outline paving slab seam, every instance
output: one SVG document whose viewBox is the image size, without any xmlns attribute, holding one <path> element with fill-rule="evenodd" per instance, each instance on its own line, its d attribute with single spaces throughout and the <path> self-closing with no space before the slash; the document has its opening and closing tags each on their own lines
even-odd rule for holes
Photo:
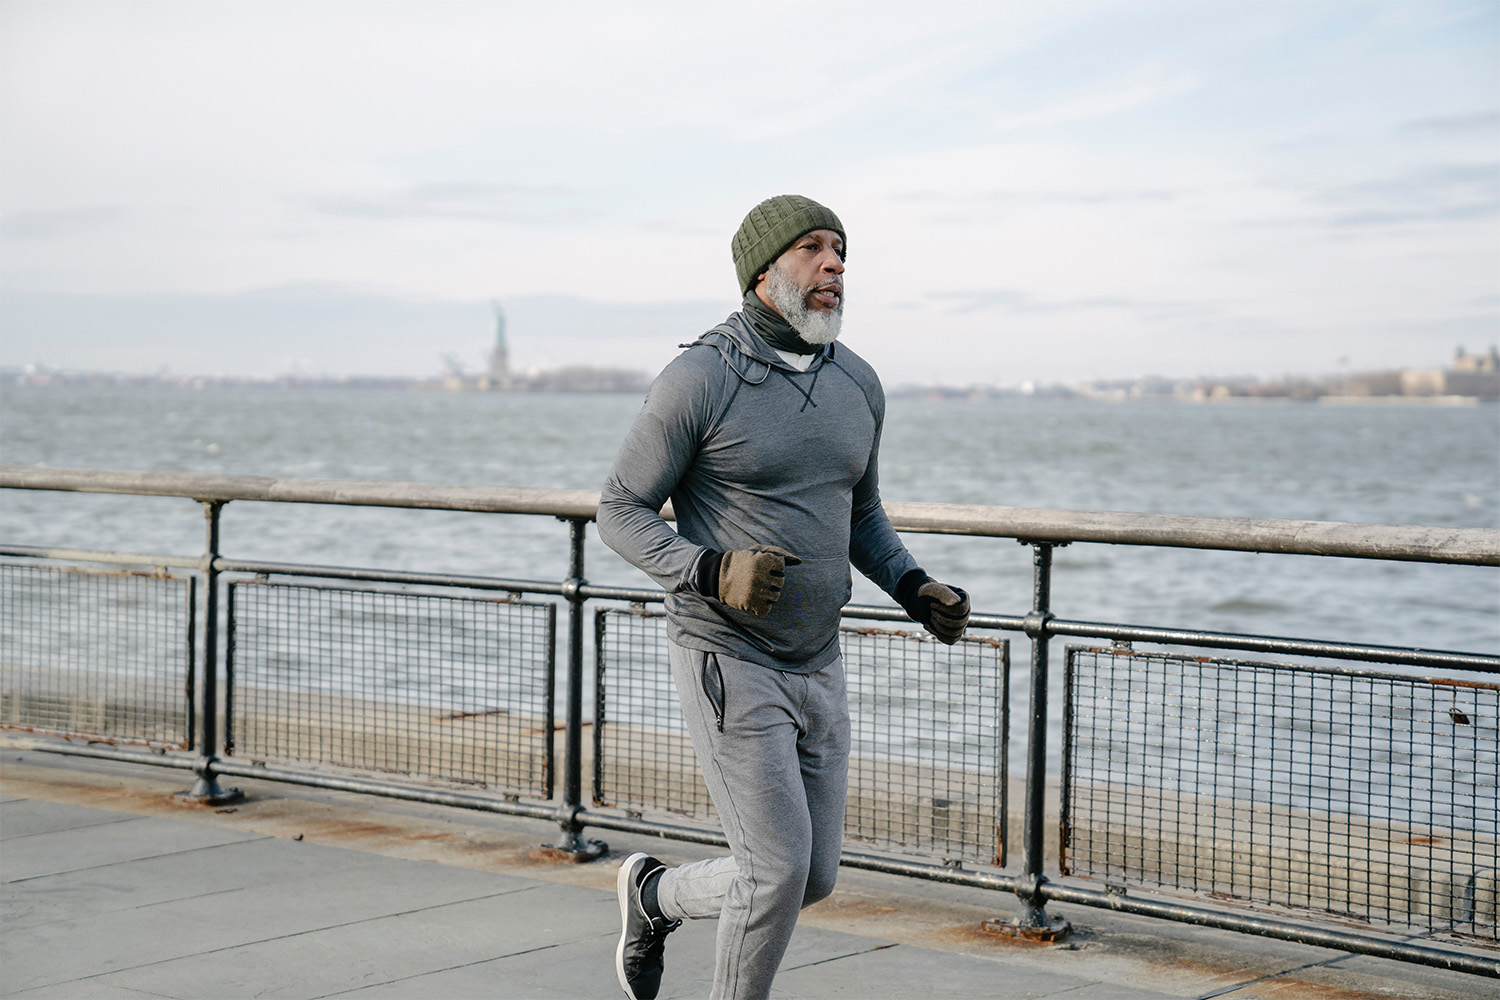
<svg viewBox="0 0 1500 1000">
<path fill-rule="evenodd" d="M 203 900 L 239 891 L 245 887 L 236 886 L 222 889 L 213 889 L 178 897 L 174 897 L 110 910 L 95 911 L 94 916 L 105 916 L 142 911 L 159 906 L 168 906 L 186 901 Z M 78 917 L 63 917 L 57 919 L 25 924 L 21 929 L 29 931 L 45 928 L 59 924 L 75 923 Z M 44 875 L 18 881 L 32 881 L 43 878 L 56 877 Z M 113 866 L 95 866 L 99 868 L 107 868 Z"/>
<path fill-rule="evenodd" d="M 805 969 L 858 957 L 894 948 L 900 947 L 900 943 L 894 942 L 876 944 L 869 948 L 837 955 L 811 962 L 783 968 L 780 972 L 788 972 L 800 969 Z"/>
<path fill-rule="evenodd" d="M 62 875 L 109 869 L 122 865 L 180 857 L 202 851 L 219 849 L 223 844 L 210 844 L 159 854 L 116 860 L 98 864 L 66 869 L 62 871 L 23 876 L 15 879 L 0 879 L 6 885 L 18 885 L 39 879 L 55 877 Z M 262 835 L 246 838 L 239 843 L 252 843 L 257 841 L 279 839 L 269 835 Z M 48 836 L 55 835 L 57 831 L 50 832 L 31 836 Z M 132 817 L 136 819 L 149 819 L 149 817 Z M 103 826 L 116 824 L 97 824 Z"/>
<path fill-rule="evenodd" d="M 58 832 L 53 830 L 11 836 L 7 836 L 0 832 L 0 842 L 9 844 L 19 842 L 31 838 L 49 836 Z M 147 818 L 139 815 L 129 814 L 121 814 L 116 818 L 98 823 L 88 824 L 88 826 L 110 826 L 125 823 L 135 822 Z M 7 804 L 31 801 L 24 797 L 0 799 L 0 804 Z"/>
<path fill-rule="evenodd" d="M 1312 961 L 1275 972 L 1265 974 L 1231 986 L 1223 987 L 1197 997 L 1193 1000 L 1211 1000 L 1265 983 L 1272 982 L 1310 970 L 1322 968 L 1330 968 L 1341 963 L 1345 963 L 1356 956 L 1352 954 L 1341 954 L 1319 961 Z"/>
</svg>

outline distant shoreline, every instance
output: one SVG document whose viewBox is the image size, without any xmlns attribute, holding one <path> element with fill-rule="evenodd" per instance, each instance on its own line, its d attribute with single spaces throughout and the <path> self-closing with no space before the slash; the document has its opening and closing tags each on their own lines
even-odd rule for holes
<svg viewBox="0 0 1500 1000">
<path fill-rule="evenodd" d="M 642 395 L 648 386 L 629 387 L 544 385 L 506 389 L 453 389 L 438 382 L 394 379 L 305 380 L 293 379 L 144 378 L 140 377 L 74 376 L 38 383 L 0 375 L 0 391 L 17 389 L 42 391 L 116 389 L 197 393 L 213 389 L 223 391 L 284 391 L 413 392 L 463 396 Z M 956 389 L 946 387 L 896 386 L 885 393 L 889 399 L 967 404 L 996 400 L 1017 400 L 1118 406 L 1160 404 L 1200 406 L 1295 406 L 1457 408 L 1496 404 L 1498 400 L 1467 396 L 1377 396 L 1333 395 L 1298 397 L 1279 395 L 1238 395 L 1216 396 L 1103 394 L 1074 391 L 1027 392 L 1000 388 Z"/>
<path fill-rule="evenodd" d="M 1468 406 L 1500 400 L 1500 373 L 1410 372 L 1423 378 L 1408 381 L 1401 373 L 1313 378 L 1289 377 L 1277 382 L 1263 382 L 1251 376 L 1172 378 L 1152 375 L 1131 379 L 1100 379 L 1073 384 L 1025 382 L 1015 386 L 906 384 L 887 385 L 888 398 L 963 401 L 1024 398 L 1113 403 L 1165 401 L 1204 404 L 1317 403 L 1323 405 Z M 22 367 L 0 367 L 0 388 L 106 388 L 179 389 L 393 390 L 466 394 L 567 394 L 590 393 L 644 395 L 653 378 L 645 371 L 574 366 L 520 376 L 502 387 L 462 373 L 427 377 L 286 375 L 265 377 L 87 372 L 31 366 Z M 1448 377 L 1446 385 L 1431 376 Z"/>
</svg>

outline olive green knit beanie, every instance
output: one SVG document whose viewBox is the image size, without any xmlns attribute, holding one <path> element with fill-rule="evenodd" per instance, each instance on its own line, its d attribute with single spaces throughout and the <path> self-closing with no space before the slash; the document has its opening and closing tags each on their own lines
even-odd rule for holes
<svg viewBox="0 0 1500 1000">
<path fill-rule="evenodd" d="M 838 216 L 826 207 L 806 197 L 795 195 L 777 195 L 760 203 L 748 213 L 732 239 L 731 249 L 741 293 L 748 291 L 761 273 L 800 236 L 817 229 L 834 230 L 847 243 L 847 237 Z"/>
</svg>

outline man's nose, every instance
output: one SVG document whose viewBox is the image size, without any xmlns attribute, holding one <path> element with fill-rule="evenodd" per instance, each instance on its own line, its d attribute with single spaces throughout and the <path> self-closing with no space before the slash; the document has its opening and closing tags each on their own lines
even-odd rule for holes
<svg viewBox="0 0 1500 1000">
<path fill-rule="evenodd" d="M 820 261 L 820 269 L 824 272 L 841 275 L 845 269 L 843 260 L 835 250 L 830 248 L 824 251 L 822 261 Z"/>
</svg>

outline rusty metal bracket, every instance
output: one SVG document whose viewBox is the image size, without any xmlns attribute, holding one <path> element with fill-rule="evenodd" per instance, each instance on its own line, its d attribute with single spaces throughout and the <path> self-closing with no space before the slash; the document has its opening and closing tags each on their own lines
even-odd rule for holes
<svg viewBox="0 0 1500 1000">
<path fill-rule="evenodd" d="M 580 804 L 565 804 L 558 808 L 558 822 L 562 832 L 556 843 L 544 845 L 532 853 L 533 859 L 574 863 L 587 863 L 603 857 L 609 850 L 608 845 L 603 841 L 588 839 L 581 835 L 586 825 L 580 818 L 584 810 Z"/>
<path fill-rule="evenodd" d="M 1021 909 L 1015 917 L 1007 921 L 993 918 L 982 922 L 981 929 L 987 932 L 1026 941 L 1041 943 L 1051 943 L 1061 940 L 1071 932 L 1071 925 L 1066 918 L 1048 915 L 1043 906 L 1044 899 L 1041 888 L 1047 880 L 1040 875 L 1024 874 L 1015 879 L 1015 891 L 1021 902 Z"/>
</svg>

